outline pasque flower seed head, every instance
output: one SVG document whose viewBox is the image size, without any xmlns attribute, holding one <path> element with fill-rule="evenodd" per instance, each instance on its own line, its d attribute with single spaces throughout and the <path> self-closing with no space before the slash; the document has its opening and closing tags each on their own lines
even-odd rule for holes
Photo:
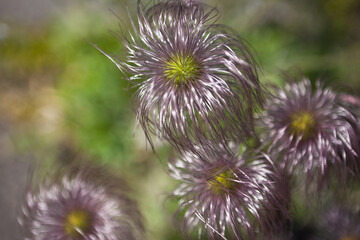
<svg viewBox="0 0 360 240">
<path fill-rule="evenodd" d="M 275 168 L 269 156 L 260 152 L 255 153 L 252 149 L 238 156 L 227 151 L 210 154 L 205 151 L 203 155 L 196 155 L 192 153 L 186 153 L 183 158 L 169 162 L 169 171 L 171 176 L 181 182 L 173 194 L 179 201 L 178 215 L 181 219 L 183 231 L 189 234 L 197 232 L 199 238 L 218 239 L 254 239 L 264 233 L 268 239 L 281 225 L 282 221 L 288 217 L 287 207 L 289 203 L 289 192 L 284 175 Z"/>
<path fill-rule="evenodd" d="M 133 24 L 134 29 L 129 38 L 119 36 L 126 50 L 126 57 L 122 58 L 110 55 L 100 50 L 113 61 L 129 80 L 138 87 L 136 98 L 136 108 L 137 119 L 144 131 L 148 140 L 152 143 L 151 135 L 155 134 L 159 137 L 166 140 L 180 151 L 194 150 L 194 145 L 210 144 L 215 145 L 221 144 L 225 147 L 227 142 L 232 140 L 240 141 L 253 133 L 253 111 L 263 104 L 263 89 L 258 78 L 258 66 L 246 42 L 225 26 L 216 23 L 219 14 L 215 9 L 205 10 L 204 6 L 194 1 L 168 0 L 158 2 L 151 6 L 145 8 L 139 0 L 138 6 L 137 27 Z"/>
<path fill-rule="evenodd" d="M 81 239 L 112 240 L 132 240 L 143 239 L 143 226 L 141 217 L 134 202 L 127 197 L 124 186 L 124 182 L 107 174 L 103 169 L 84 167 L 79 168 L 66 169 L 66 173 L 61 172 L 47 177 L 40 183 L 31 183 L 36 186 L 30 186 L 27 192 L 19 221 L 24 231 L 26 240 L 77 240 Z"/>
<path fill-rule="evenodd" d="M 262 137 L 264 141 L 269 147 L 269 151 L 280 155 L 280 164 L 284 167 L 291 171 L 296 170 L 305 172 L 309 176 L 318 176 L 320 181 L 328 172 L 331 167 L 340 170 L 346 169 L 347 161 L 352 161 L 356 158 L 357 154 L 353 146 L 359 142 L 359 128 L 355 116 L 347 109 L 339 104 L 338 94 L 328 88 L 323 87 L 318 81 L 314 90 L 312 88 L 311 83 L 308 79 L 304 78 L 300 83 L 292 82 L 287 83 L 284 90 L 278 89 L 274 97 L 270 99 L 266 104 L 264 113 L 261 117 L 262 131 Z"/>
</svg>

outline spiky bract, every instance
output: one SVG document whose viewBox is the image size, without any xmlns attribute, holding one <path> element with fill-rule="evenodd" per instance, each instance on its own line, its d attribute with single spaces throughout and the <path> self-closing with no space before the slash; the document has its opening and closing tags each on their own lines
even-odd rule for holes
<svg viewBox="0 0 360 240">
<path fill-rule="evenodd" d="M 67 169 L 66 174 L 61 173 L 53 176 L 47 176 L 41 184 L 34 187 L 29 187 L 19 220 L 26 236 L 25 240 L 78 240 L 82 239 L 91 240 L 118 240 L 122 239 L 131 240 L 142 239 L 143 227 L 141 217 L 134 202 L 127 197 L 124 189 L 124 185 L 123 181 L 118 182 L 118 178 L 114 179 L 98 168 L 75 168 L 71 169 Z"/>
<path fill-rule="evenodd" d="M 291 171 L 295 169 L 307 173 L 310 178 L 315 174 L 320 176 L 319 180 L 328 172 L 329 166 L 333 166 L 337 170 L 345 172 L 347 159 L 354 160 L 357 155 L 352 146 L 358 141 L 358 134 L 359 130 L 354 115 L 350 113 L 347 109 L 338 104 L 338 95 L 330 89 L 324 87 L 317 81 L 315 91 L 312 90 L 311 82 L 305 78 L 299 83 L 294 82 L 286 84 L 285 90 L 278 89 L 274 97 L 267 102 L 263 116 L 261 116 L 263 129 L 262 130 L 264 142 L 269 145 L 269 151 L 279 154 L 281 161 L 281 165 Z"/>
<path fill-rule="evenodd" d="M 143 129 L 148 139 L 152 144 L 151 133 L 170 142 L 178 151 L 193 150 L 194 144 L 198 145 L 208 141 L 225 144 L 229 140 L 241 141 L 246 137 L 253 134 L 253 111 L 263 103 L 263 90 L 258 78 L 258 69 L 257 64 L 246 43 L 230 29 L 222 25 L 216 24 L 218 13 L 214 8 L 206 12 L 204 6 L 194 1 L 168 0 L 159 2 L 149 7 L 143 7 L 139 0 L 137 28 L 133 22 L 134 32 L 129 39 L 122 39 L 122 44 L 127 48 L 127 55 L 125 59 L 110 56 L 102 51 L 106 55 L 115 63 L 121 71 L 126 73 L 127 78 L 138 87 L 136 109 L 137 118 Z"/>
<path fill-rule="evenodd" d="M 289 201 L 288 187 L 283 179 L 283 175 L 276 171 L 269 157 L 264 153 L 250 154 L 245 152 L 242 156 L 236 156 L 226 152 L 222 154 L 218 153 L 210 155 L 206 154 L 199 156 L 188 152 L 183 158 L 169 163 L 170 175 L 182 182 L 173 194 L 179 201 L 178 215 L 182 218 L 183 231 L 191 234 L 198 231 L 199 238 L 220 239 L 255 239 L 258 233 L 265 233 L 267 239 L 271 238 L 271 233 L 280 226 L 282 221 L 287 217 L 287 208 Z"/>
</svg>

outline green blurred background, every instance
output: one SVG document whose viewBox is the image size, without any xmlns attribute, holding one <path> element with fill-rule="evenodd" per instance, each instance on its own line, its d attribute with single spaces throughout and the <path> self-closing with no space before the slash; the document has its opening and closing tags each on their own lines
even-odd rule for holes
<svg viewBox="0 0 360 240">
<path fill-rule="evenodd" d="M 16 204 L 21 197 L 21 191 L 25 186 L 28 169 L 35 164 L 51 165 L 54 161 L 66 164 L 81 157 L 105 165 L 125 178 L 133 190 L 132 197 L 137 200 L 145 219 L 147 238 L 151 240 L 172 239 L 182 239 L 172 223 L 172 216 L 177 204 L 167 197 L 177 184 L 166 174 L 166 162 L 170 149 L 166 144 L 157 143 L 158 157 L 153 154 L 140 128 L 134 133 L 134 115 L 132 108 L 129 85 L 114 64 L 88 43 L 95 43 L 107 52 L 122 55 L 123 47 L 109 31 L 119 31 L 119 21 L 113 12 L 128 25 L 129 21 L 126 7 L 135 18 L 136 0 L 78 0 L 70 1 L 48 0 L 0 0 L 0 185 L 0 214 L 5 217 L 0 220 L 0 239 L 21 239 L 15 220 Z M 261 82 L 282 85 L 281 77 L 284 71 L 296 72 L 300 70 L 313 80 L 321 78 L 333 85 L 336 89 L 358 95 L 360 87 L 360 0 L 354 0 L 229 0 L 217 1 L 213 0 L 206 2 L 217 7 L 222 14 L 220 21 L 232 27 L 255 48 L 263 68 Z"/>
</svg>

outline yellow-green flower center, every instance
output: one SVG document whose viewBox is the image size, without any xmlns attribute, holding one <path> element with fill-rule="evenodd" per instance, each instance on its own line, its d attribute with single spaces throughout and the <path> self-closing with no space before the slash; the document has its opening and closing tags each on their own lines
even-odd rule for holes
<svg viewBox="0 0 360 240">
<path fill-rule="evenodd" d="M 82 210 L 74 210 L 69 212 L 65 219 L 64 225 L 66 234 L 71 237 L 77 237 L 81 236 L 81 233 L 84 233 L 88 231 L 91 227 L 92 222 L 90 213 L 86 211 Z"/>
<path fill-rule="evenodd" d="M 315 125 L 316 123 L 314 117 L 312 113 L 305 111 L 301 111 L 303 112 L 294 113 L 291 117 L 291 121 L 290 128 L 292 133 L 296 136 L 300 136 L 304 139 L 311 137 L 315 132 Z"/>
<path fill-rule="evenodd" d="M 208 181 L 208 183 L 210 187 L 215 193 L 220 194 L 224 192 L 230 191 L 230 190 L 234 189 L 235 185 L 236 185 L 234 173 L 232 171 L 228 170 L 226 171 L 221 173 L 212 178 Z"/>
<path fill-rule="evenodd" d="M 172 80 L 177 85 L 178 85 L 182 83 L 186 84 L 190 81 L 195 81 L 195 78 L 199 75 L 200 69 L 199 63 L 197 61 L 193 56 L 189 55 L 179 54 L 177 54 L 173 56 L 166 62 L 164 72 L 165 76 L 168 80 Z"/>
</svg>

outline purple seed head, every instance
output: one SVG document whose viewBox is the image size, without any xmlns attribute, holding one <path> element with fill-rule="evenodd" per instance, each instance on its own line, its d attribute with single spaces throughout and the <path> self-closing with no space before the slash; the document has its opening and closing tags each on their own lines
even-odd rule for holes
<svg viewBox="0 0 360 240">
<path fill-rule="evenodd" d="M 100 169 L 84 167 L 86 168 L 67 169 L 66 173 L 60 173 L 53 176 L 48 176 L 37 186 L 29 187 L 18 220 L 25 234 L 25 240 L 63 240 L 96 239 L 112 240 L 125 239 L 134 240 L 139 239 L 143 239 L 143 226 L 141 217 L 134 202 L 127 197 L 125 190 L 123 181 L 116 180 Z"/>
<path fill-rule="evenodd" d="M 258 66 L 247 43 L 227 27 L 216 23 L 219 15 L 215 9 L 205 10 L 205 7 L 196 1 L 166 0 L 150 6 L 143 6 L 139 0 L 137 22 L 132 24 L 133 28 L 129 38 L 119 36 L 126 49 L 126 58 L 121 58 L 116 56 L 112 57 L 100 50 L 113 61 L 128 79 L 132 83 L 137 87 L 135 111 L 137 118 L 147 137 L 152 146 L 151 134 L 155 134 L 160 138 L 168 141 L 179 151 L 194 150 L 194 145 L 204 145 L 208 142 L 225 145 L 229 141 L 240 141 L 253 134 L 253 111 L 263 105 L 263 89 L 258 78 Z"/>
<path fill-rule="evenodd" d="M 338 173 L 353 171 L 347 167 L 349 161 L 353 161 L 358 157 L 354 147 L 359 141 L 359 128 L 355 116 L 346 108 L 338 104 L 338 94 L 328 88 L 323 87 L 318 81 L 313 91 L 310 81 L 304 78 L 300 83 L 293 82 L 286 84 L 285 89 L 278 89 L 274 97 L 270 99 L 266 104 L 264 114 L 261 116 L 262 134 L 263 141 L 269 146 L 269 151 L 280 156 L 280 165 L 292 172 L 295 170 L 306 173 L 309 178 L 317 176 L 320 183 L 327 174 L 333 170 L 338 170 Z"/>
<path fill-rule="evenodd" d="M 268 237 L 281 226 L 282 221 L 288 217 L 287 207 L 289 203 L 288 187 L 281 173 L 274 168 L 269 156 L 263 153 L 250 153 L 245 151 L 241 156 L 232 155 L 228 152 L 212 154 L 205 154 L 201 156 L 190 153 L 185 154 L 183 158 L 169 163 L 170 175 L 181 182 L 178 188 L 172 194 L 179 199 L 179 206 L 178 215 L 181 219 L 183 231 L 190 234 L 195 232 L 199 233 L 199 238 L 206 237 L 210 239 L 254 239 L 262 233 Z"/>
</svg>

